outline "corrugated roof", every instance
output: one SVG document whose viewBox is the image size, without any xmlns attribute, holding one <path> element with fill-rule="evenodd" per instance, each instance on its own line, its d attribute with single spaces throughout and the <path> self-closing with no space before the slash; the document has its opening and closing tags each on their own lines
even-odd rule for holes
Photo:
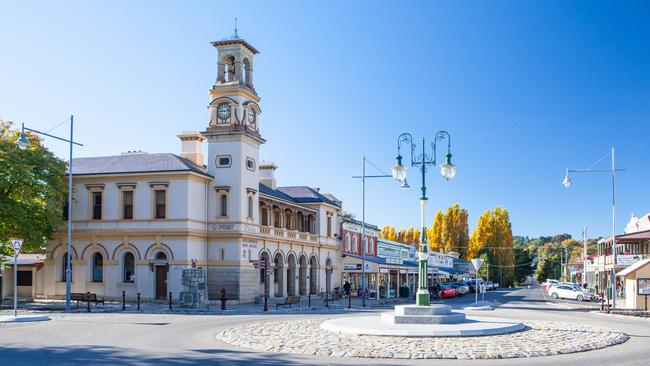
<svg viewBox="0 0 650 366">
<path fill-rule="evenodd" d="M 121 155 L 97 157 L 77 158 L 73 159 L 73 175 L 106 174 L 140 173 L 151 172 L 166 172 L 189 171 L 208 176 L 207 172 L 204 167 L 201 167 L 179 156 L 169 153 L 157 153 L 153 154 L 143 153 L 128 153 Z"/>
<path fill-rule="evenodd" d="M 305 186 L 293 186 L 289 187 L 278 187 L 277 190 L 293 198 L 296 202 L 301 203 L 314 203 L 321 202 L 340 207 L 340 203 L 335 202 L 321 194 L 313 188 Z"/>
<path fill-rule="evenodd" d="M 259 183 L 259 192 L 263 194 L 269 195 L 287 201 L 294 203 L 298 203 L 290 196 L 276 189 L 272 189 L 272 188 L 262 183 Z"/>
</svg>

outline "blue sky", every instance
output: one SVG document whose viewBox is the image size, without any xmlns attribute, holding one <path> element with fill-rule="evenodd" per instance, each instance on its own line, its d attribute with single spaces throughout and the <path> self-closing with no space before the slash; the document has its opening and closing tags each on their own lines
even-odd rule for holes
<svg viewBox="0 0 650 366">
<path fill-rule="evenodd" d="M 239 34 L 261 51 L 255 61 L 255 86 L 262 99 L 261 132 L 268 141 L 262 148 L 261 158 L 277 163 L 279 185 L 311 185 L 342 198 L 345 208 L 361 217 L 361 182 L 350 178 L 361 172 L 362 155 L 388 172 L 394 163 L 397 136 L 404 131 L 431 142 L 436 131 L 443 129 L 451 133 L 453 162 L 459 166 L 456 179 L 445 183 L 435 169 L 428 172 L 428 223 L 435 212 L 456 202 L 469 210 L 471 228 L 484 210 L 500 205 L 509 210 L 515 234 L 534 236 L 566 232 L 578 237 L 585 224 L 593 236 L 611 234 L 610 179 L 605 173 L 574 176 L 570 190 L 561 185 L 565 167 L 587 168 L 615 146 L 618 166 L 629 170 L 617 176 L 617 232 L 621 232 L 632 211 L 638 215 L 650 211 L 648 148 L 650 101 L 650 6 L 643 2 L 550 1 L 444 2 L 329 1 L 325 2 L 167 1 L 56 2 L 0 1 L 0 117 L 46 131 L 74 113 L 77 139 L 87 146 L 76 150 L 76 156 L 110 155 L 137 148 L 150 152 L 180 152 L 179 131 L 205 129 L 207 121 L 208 90 L 216 78 L 216 52 L 209 43 L 233 34 L 233 17 L 239 17 Z M 398 227 L 419 225 L 419 176 L 409 169 L 410 190 L 403 192 L 391 178 L 367 181 L 367 221 L 378 225 L 391 224 Z M 46 144 L 64 158 L 68 147 L 50 139 Z M 65 125 L 52 132 L 66 135 Z M 607 159 L 596 167 L 608 168 Z"/>
</svg>

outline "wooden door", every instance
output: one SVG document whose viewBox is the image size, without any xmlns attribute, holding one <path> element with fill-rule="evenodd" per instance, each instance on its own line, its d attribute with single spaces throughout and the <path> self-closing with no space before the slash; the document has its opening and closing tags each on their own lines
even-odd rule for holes
<svg viewBox="0 0 650 366">
<path fill-rule="evenodd" d="M 167 297 L 167 280 L 168 266 L 166 265 L 163 266 L 159 265 L 155 267 L 156 271 L 156 299 L 161 300 L 165 300 Z"/>
</svg>

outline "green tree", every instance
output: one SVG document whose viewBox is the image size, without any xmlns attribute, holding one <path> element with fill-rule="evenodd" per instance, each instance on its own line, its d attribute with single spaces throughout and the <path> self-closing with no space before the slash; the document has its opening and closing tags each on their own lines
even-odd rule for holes
<svg viewBox="0 0 650 366">
<path fill-rule="evenodd" d="M 27 134 L 31 144 L 26 149 L 19 149 L 16 144 L 19 135 L 18 131 L 12 129 L 12 122 L 0 121 L 0 178 L 0 244 L 3 244 L 5 252 L 9 250 L 8 241 L 11 237 L 19 237 L 25 240 L 23 245 L 26 251 L 42 248 L 47 240 L 61 223 L 64 200 L 67 194 L 66 179 L 66 164 L 55 156 L 42 145 L 37 135 Z"/>
</svg>

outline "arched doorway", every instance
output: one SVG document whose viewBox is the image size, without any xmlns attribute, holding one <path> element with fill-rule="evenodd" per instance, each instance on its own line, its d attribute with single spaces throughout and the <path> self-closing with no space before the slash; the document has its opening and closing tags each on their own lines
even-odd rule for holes
<svg viewBox="0 0 650 366">
<path fill-rule="evenodd" d="M 326 262 L 326 272 L 325 270 L 326 278 L 326 286 L 325 290 L 327 294 L 331 292 L 331 287 L 332 267 L 332 263 L 330 258 L 328 258 Z"/>
<path fill-rule="evenodd" d="M 163 300 L 167 299 L 168 283 L 168 272 L 169 268 L 167 255 L 163 252 L 158 252 L 155 256 L 154 262 L 155 272 L 155 294 L 156 300 Z"/>
<path fill-rule="evenodd" d="M 287 261 L 288 262 L 287 281 L 287 290 L 288 296 L 295 296 L 296 294 L 295 277 L 296 279 L 296 259 L 294 255 L 290 254 Z"/>
<path fill-rule="evenodd" d="M 265 268 L 259 268 L 260 274 L 260 285 L 259 292 L 260 296 L 264 296 L 265 294 L 271 296 L 270 289 L 270 277 L 266 268 L 269 268 L 271 262 L 269 256 L 268 252 L 265 251 L 260 254 L 260 258 L 265 264 Z"/>
<path fill-rule="evenodd" d="M 281 253 L 277 253 L 274 258 L 274 271 L 273 269 L 274 277 L 274 293 L 275 297 L 283 297 L 284 295 L 283 287 L 284 281 L 284 263 Z"/>
<path fill-rule="evenodd" d="M 310 294 L 314 295 L 317 294 L 318 290 L 318 262 L 315 256 L 311 258 L 310 263 Z"/>
<path fill-rule="evenodd" d="M 300 257 L 299 278 L 299 295 L 307 295 L 307 261 L 305 256 L 304 255 Z"/>
</svg>

